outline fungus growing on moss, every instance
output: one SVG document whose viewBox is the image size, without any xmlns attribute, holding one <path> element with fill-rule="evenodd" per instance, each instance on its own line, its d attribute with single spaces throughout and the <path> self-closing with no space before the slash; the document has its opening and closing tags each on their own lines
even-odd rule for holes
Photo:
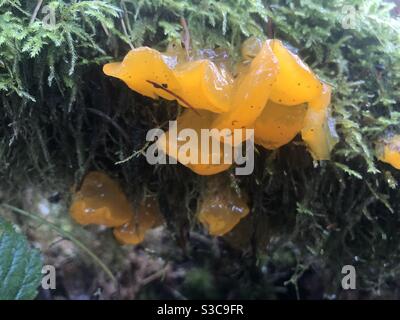
<svg viewBox="0 0 400 320">
<path fill-rule="evenodd" d="M 156 50 L 146 47 L 141 47 L 132 50 L 126 55 L 122 62 L 110 63 L 106 64 L 103 68 L 104 73 L 122 80 L 133 90 L 145 96 L 155 99 L 159 97 L 159 96 L 168 100 L 174 100 L 177 98 L 156 85 L 155 87 L 152 83 L 160 84 L 160 86 L 168 87 L 168 90 L 172 92 L 180 92 L 180 86 L 173 72 L 172 67 L 165 62 L 161 53 Z"/>
<path fill-rule="evenodd" d="M 308 103 L 308 107 L 304 121 L 304 126 L 301 132 L 302 138 L 307 145 L 311 154 L 315 160 L 329 160 L 331 151 L 337 143 L 339 139 L 335 129 L 335 125 L 334 120 L 331 116 L 331 112 L 329 107 L 331 98 L 331 88 L 329 85 L 323 84 L 323 89 L 319 96 Z"/>
<path fill-rule="evenodd" d="M 269 98 L 276 103 L 288 105 L 296 105 L 311 101 L 319 96 L 322 89 L 322 84 L 307 65 L 296 55 L 291 52 L 283 45 L 281 41 L 276 39 L 272 41 L 271 47 L 274 54 L 278 61 L 279 67 L 279 71 L 274 84 Z"/>
<path fill-rule="evenodd" d="M 276 76 L 278 72 L 277 61 L 270 47 L 270 40 L 263 43 L 262 47 L 255 57 L 244 71 L 240 73 L 236 79 L 232 93 L 231 104 L 230 110 L 226 113 L 220 114 L 215 120 L 212 125 L 213 128 L 217 128 L 221 130 L 227 128 L 231 130 L 238 129 L 246 127 L 250 127 L 261 113 L 267 102 Z"/>
<path fill-rule="evenodd" d="M 185 61 L 174 53 L 169 53 L 165 55 L 153 49 L 146 47 L 141 47 L 130 51 L 125 57 L 121 63 L 110 63 L 105 65 L 103 69 L 105 74 L 121 79 L 133 90 L 141 94 L 154 99 L 160 97 L 170 100 L 176 100 L 183 106 L 189 108 L 210 110 L 217 113 L 228 111 L 230 95 L 233 79 L 228 72 L 221 73 L 218 67 L 211 61 L 205 59 L 193 61 Z"/>
<path fill-rule="evenodd" d="M 255 142 L 267 149 L 275 149 L 290 142 L 300 131 L 303 127 L 304 119 L 307 108 L 307 104 L 302 104 L 295 106 L 288 106 L 279 104 L 269 101 L 261 114 L 257 119 L 254 126 L 255 130 Z"/>
<path fill-rule="evenodd" d="M 144 199 L 139 206 L 134 212 L 130 220 L 122 225 L 114 229 L 113 233 L 115 237 L 120 243 L 125 244 L 137 244 L 141 243 L 144 239 L 147 231 L 156 227 L 162 224 L 162 216 L 159 210 L 157 200 L 153 197 Z"/>
<path fill-rule="evenodd" d="M 81 188 L 73 196 L 73 201 L 70 209 L 70 213 L 73 219 L 80 224 L 85 225 L 91 224 L 104 225 L 110 227 L 120 226 L 131 219 L 133 213 L 132 208 L 127 198 L 120 188 L 118 183 L 102 172 L 93 171 L 87 174 L 83 181 Z"/>
<path fill-rule="evenodd" d="M 393 166 L 394 168 L 399 169 L 400 169 L 400 135 L 390 135 L 390 136 L 380 141 L 377 146 L 376 151 L 378 159 Z"/>
<path fill-rule="evenodd" d="M 194 129 L 196 136 L 190 149 L 181 147 L 186 144 L 187 134 L 184 138 L 174 141 L 168 132 L 158 142 L 161 150 L 197 173 L 203 175 L 212 175 L 228 169 L 233 161 L 226 162 L 224 152 L 217 155 L 209 151 L 203 151 L 200 146 L 203 141 L 198 141 L 202 129 L 219 129 L 220 150 L 224 150 L 226 144 L 230 144 L 234 147 L 248 138 L 244 129 L 255 129 L 255 142 L 269 149 L 275 149 L 289 142 L 300 132 L 310 152 L 315 160 L 328 160 L 332 149 L 338 140 L 329 108 L 331 88 L 322 82 L 299 57 L 291 52 L 278 39 L 263 41 L 255 37 L 251 37 L 242 44 L 242 62 L 237 64 L 237 73 L 234 79 L 227 69 L 225 56 L 219 64 L 211 60 L 216 57 L 216 52 L 208 50 L 196 52 L 191 56 L 179 46 L 169 47 L 164 54 L 146 47 L 131 50 L 121 63 L 104 65 L 104 73 L 121 79 L 127 83 L 130 88 L 152 98 L 162 97 L 171 100 L 177 100 L 182 106 L 192 109 L 185 112 L 177 119 L 177 128 L 178 134 L 185 129 Z M 232 139 L 233 130 L 242 130 L 241 139 Z M 219 164 L 210 159 L 218 156 Z M 213 164 L 205 164 L 204 158 Z M 208 140 L 209 147 L 211 151 L 211 142 Z"/>
<path fill-rule="evenodd" d="M 204 142 L 208 144 L 208 148 L 202 148 L 201 133 L 201 129 L 209 129 L 216 114 L 206 111 L 199 111 L 199 114 L 187 109 L 182 115 L 178 117 L 176 131 L 178 135 L 176 141 L 174 135 L 169 131 L 159 138 L 157 142 L 160 150 L 177 160 L 195 172 L 200 175 L 212 175 L 226 170 L 231 167 L 232 162 L 228 163 L 224 161 L 224 152 L 213 153 L 213 149 L 212 144 L 219 144 L 219 150 L 225 150 L 232 149 L 233 147 L 220 141 L 213 137 Z M 190 129 L 194 130 L 195 135 L 186 135 L 185 129 Z M 205 153 L 202 152 L 206 149 Z"/>
<path fill-rule="evenodd" d="M 243 218 L 249 214 L 249 208 L 245 200 L 230 186 L 229 181 L 216 177 L 208 182 L 207 187 L 202 197 L 197 216 L 199 221 L 206 227 L 210 235 L 217 236 L 221 236 L 232 230 L 239 222 Z"/>
<path fill-rule="evenodd" d="M 177 65 L 175 71 L 175 75 L 181 87 L 181 91 L 179 93 L 189 105 L 195 108 L 208 110 L 216 113 L 227 112 L 230 107 L 230 101 L 233 79 L 229 73 L 222 74 L 217 66 L 213 62 L 203 59 L 202 60 L 192 61 Z"/>
</svg>

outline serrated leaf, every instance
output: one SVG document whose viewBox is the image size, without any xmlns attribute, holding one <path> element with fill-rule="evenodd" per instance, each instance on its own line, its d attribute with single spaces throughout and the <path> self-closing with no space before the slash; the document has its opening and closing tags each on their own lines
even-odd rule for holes
<svg viewBox="0 0 400 320">
<path fill-rule="evenodd" d="M 42 276 L 41 274 L 42 264 L 39 251 L 31 248 L 24 236 L 16 231 L 11 224 L 0 218 L 0 300 L 22 300 L 33 299 L 37 294 L 37 289 L 40 283 Z"/>
<path fill-rule="evenodd" d="M 352 169 L 346 165 L 342 163 L 336 162 L 334 162 L 334 165 L 349 175 L 354 177 L 358 179 L 362 179 L 363 178 L 361 174 L 358 172 Z"/>
</svg>

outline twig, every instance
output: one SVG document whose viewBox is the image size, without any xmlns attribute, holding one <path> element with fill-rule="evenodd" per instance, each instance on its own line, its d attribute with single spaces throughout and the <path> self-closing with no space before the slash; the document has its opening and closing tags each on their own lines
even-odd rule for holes
<svg viewBox="0 0 400 320">
<path fill-rule="evenodd" d="M 100 116 L 105 119 L 113 125 L 120 133 L 124 138 L 126 140 L 129 142 L 130 141 L 129 137 L 125 132 L 113 119 L 103 112 L 99 110 L 91 108 L 86 108 L 88 111 L 99 116 Z"/>
<path fill-rule="evenodd" d="M 187 58 L 189 58 L 190 47 L 190 43 L 191 41 L 189 29 L 186 21 L 184 17 L 181 17 L 180 21 L 183 29 L 182 41 L 184 45 L 186 52 Z"/>
<path fill-rule="evenodd" d="M 140 284 L 143 286 L 145 286 L 155 280 L 164 276 L 170 269 L 170 265 L 168 263 L 165 267 L 158 271 L 145 278 L 140 281 Z"/>
<path fill-rule="evenodd" d="M 128 34 L 124 19 L 124 18 L 122 15 L 120 19 L 122 27 L 124 33 L 127 38 L 128 42 L 128 44 L 133 51 L 134 47 L 132 43 L 131 42 L 129 34 Z M 125 15 L 125 10 L 123 10 L 124 12 Z"/>
<path fill-rule="evenodd" d="M 151 84 L 152 84 L 154 88 L 162 90 L 168 93 L 174 97 L 182 102 L 199 116 L 201 116 L 198 111 L 191 106 L 188 102 L 181 97 L 165 87 L 153 81 L 147 80 L 146 81 Z"/>
<path fill-rule="evenodd" d="M 115 162 L 115 165 L 119 165 L 129 161 L 134 158 L 139 156 L 140 155 L 144 155 L 144 151 L 148 146 L 151 143 L 149 142 L 148 142 L 143 146 L 144 147 L 139 150 L 134 151 L 131 155 L 126 158 L 119 161 Z"/>
<path fill-rule="evenodd" d="M 34 10 L 30 20 L 30 24 L 32 24 L 36 18 L 40 8 L 43 2 L 43 0 L 38 0 L 37 4 Z"/>
</svg>

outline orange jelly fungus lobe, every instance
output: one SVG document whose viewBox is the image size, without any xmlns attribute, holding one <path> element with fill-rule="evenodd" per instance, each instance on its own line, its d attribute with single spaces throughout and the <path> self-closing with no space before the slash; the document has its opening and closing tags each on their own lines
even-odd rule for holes
<svg viewBox="0 0 400 320">
<path fill-rule="evenodd" d="M 335 129 L 335 124 L 334 120 L 331 116 L 331 111 L 329 107 L 331 98 L 331 87 L 323 83 L 323 88 L 322 93 L 308 104 L 308 109 L 305 116 L 304 122 L 304 126 L 301 132 L 302 138 L 305 141 L 314 160 L 329 160 L 331 151 L 338 142 L 338 136 Z"/>
<path fill-rule="evenodd" d="M 314 160 L 328 160 L 332 149 L 338 141 L 335 125 L 329 106 L 331 98 L 331 88 L 320 80 L 304 62 L 276 39 L 264 41 L 255 37 L 251 37 L 244 41 L 241 49 L 242 61 L 236 65 L 234 78 L 226 66 L 229 64 L 225 53 L 206 49 L 187 53 L 180 44 L 170 45 L 164 54 L 147 47 L 142 47 L 130 51 L 121 63 L 110 63 L 104 66 L 105 73 L 123 80 L 131 89 L 154 99 L 160 97 L 170 100 L 175 100 L 184 107 L 189 108 L 177 120 L 177 133 L 184 129 L 194 129 L 200 138 L 201 129 L 216 129 L 221 132 L 215 139 L 219 139 L 221 151 L 227 144 L 235 145 L 248 138 L 244 129 L 255 129 L 255 142 L 268 149 L 275 149 L 289 143 L 299 132 Z M 158 144 L 164 152 L 200 175 L 212 175 L 229 169 L 232 162 L 225 161 L 223 152 L 218 155 L 214 152 L 201 150 L 201 141 L 195 141 L 191 148 L 180 148 L 186 144 L 188 137 L 173 141 L 169 132 L 159 139 Z M 241 139 L 231 140 L 234 129 L 243 131 Z M 215 156 L 220 158 L 219 164 L 211 161 Z M 207 159 L 209 164 L 205 164 L 202 160 Z"/>
<path fill-rule="evenodd" d="M 271 101 L 269 101 L 261 114 L 257 119 L 254 126 L 255 132 L 255 143 L 262 145 L 265 149 L 276 149 L 290 142 L 300 131 L 303 127 L 304 119 L 307 109 L 307 104 L 303 104 L 295 106 L 289 106 L 277 104 Z"/>
<path fill-rule="evenodd" d="M 119 226 L 130 220 L 133 213 L 132 208 L 127 198 L 120 188 L 118 184 L 108 176 L 101 172 L 94 171 L 87 174 L 80 189 L 73 196 L 73 201 L 70 209 L 70 213 L 73 219 L 80 224 L 85 225 L 91 224 L 104 225 L 110 227 Z"/>
<path fill-rule="evenodd" d="M 275 78 L 278 72 L 278 64 L 270 46 L 271 41 L 265 41 L 262 46 L 261 49 L 245 71 L 240 73 L 235 82 L 233 90 L 230 110 L 226 113 L 220 114 L 213 123 L 212 127 L 219 129 L 228 129 L 232 130 L 246 127 L 250 127 L 261 113 L 268 100 Z"/>
<path fill-rule="evenodd" d="M 156 50 L 146 47 L 142 47 L 132 50 L 126 55 L 122 62 L 110 63 L 106 64 L 103 68 L 104 74 L 121 79 L 133 90 L 145 96 L 155 99 L 159 96 L 168 100 L 175 100 L 175 97 L 161 89 L 159 89 L 154 86 L 150 82 L 156 83 L 166 87 L 173 92 L 179 92 L 180 86 L 175 76 L 171 67 L 166 64 L 160 52 Z"/>
<path fill-rule="evenodd" d="M 207 229 L 210 235 L 217 236 L 221 236 L 231 231 L 240 221 L 242 219 L 248 215 L 250 210 L 245 200 L 237 194 L 233 188 L 229 185 L 229 181 L 213 179 L 209 182 L 205 193 L 202 198 L 198 212 L 198 219 Z"/>
<path fill-rule="evenodd" d="M 116 228 L 115 227 L 113 232 L 115 237 L 120 243 L 125 244 L 131 244 L 135 245 L 141 243 L 144 239 L 147 232 L 148 231 L 162 224 L 162 218 L 161 214 L 159 210 L 158 204 L 155 198 L 149 198 L 144 200 L 136 210 L 129 222 L 126 223 Z"/>
<path fill-rule="evenodd" d="M 197 109 L 203 109 L 218 113 L 229 111 L 230 105 L 230 97 L 232 89 L 233 78 L 228 74 L 223 75 L 214 63 L 208 60 L 197 60 L 178 65 L 175 70 L 176 77 L 180 84 L 181 88 L 180 93 L 190 105 Z"/>
<path fill-rule="evenodd" d="M 205 141 L 207 148 L 201 141 L 201 130 L 210 128 L 212 122 L 216 115 L 207 111 L 201 111 L 197 114 L 191 110 L 187 110 L 182 115 L 178 117 L 176 131 L 178 135 L 176 138 L 169 131 L 161 136 L 157 141 L 158 147 L 166 154 L 174 158 L 181 163 L 186 166 L 199 175 L 212 175 L 226 170 L 231 167 L 232 162 L 224 161 L 224 150 L 232 150 L 233 155 L 232 145 L 223 143 L 215 137 L 211 137 Z M 196 134 L 192 136 L 186 136 L 184 129 L 192 129 Z M 219 152 L 213 153 L 213 144 L 218 147 Z"/>
<path fill-rule="evenodd" d="M 270 97 L 271 100 L 276 103 L 288 105 L 296 105 L 310 101 L 318 97 L 322 89 L 322 84 L 306 64 L 296 55 L 292 53 L 284 46 L 280 40 L 272 40 L 272 50 L 279 63 L 279 71 L 272 89 Z"/>
<path fill-rule="evenodd" d="M 393 166 L 394 168 L 399 169 L 400 169 L 400 135 L 393 135 L 388 138 L 385 139 L 377 145 L 377 156 L 379 160 L 389 164 Z"/>
<path fill-rule="evenodd" d="M 172 53 L 163 54 L 153 49 L 146 47 L 141 47 L 130 51 L 125 57 L 121 63 L 111 63 L 107 64 L 102 68 L 105 74 L 121 79 L 133 90 L 156 100 L 159 96 L 168 100 L 176 100 L 184 107 L 198 109 L 203 109 L 218 113 L 228 111 L 230 106 L 229 102 L 233 79 L 227 71 L 223 73 L 213 62 L 208 60 L 186 61 Z"/>
</svg>

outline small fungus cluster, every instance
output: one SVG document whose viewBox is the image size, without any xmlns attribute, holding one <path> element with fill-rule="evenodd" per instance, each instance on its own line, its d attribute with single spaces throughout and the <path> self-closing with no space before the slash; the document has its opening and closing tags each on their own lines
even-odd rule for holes
<svg viewBox="0 0 400 320">
<path fill-rule="evenodd" d="M 114 237 L 122 244 L 140 244 L 144 239 L 147 231 L 160 226 L 163 222 L 157 201 L 154 197 L 149 197 L 140 202 L 139 206 L 135 210 L 115 180 L 101 172 L 94 171 L 88 173 L 85 177 L 79 190 L 74 193 L 70 211 L 71 217 L 78 223 L 82 225 L 100 225 L 113 228 Z M 223 236 L 234 228 L 242 219 L 248 215 L 250 210 L 246 202 L 224 178 L 218 176 L 208 181 L 205 193 L 202 195 L 196 216 L 212 236 Z"/>
<path fill-rule="evenodd" d="M 250 210 L 245 200 L 242 196 L 237 193 L 233 187 L 223 179 L 217 178 L 218 179 L 213 179 L 208 182 L 206 190 L 203 195 L 198 209 L 197 218 L 206 228 L 211 236 L 222 236 L 231 231 L 240 221 L 242 219 L 248 215 Z"/>
<path fill-rule="evenodd" d="M 285 47 L 281 41 L 275 39 L 263 41 L 252 36 L 243 43 L 241 52 L 242 60 L 233 66 L 223 51 L 203 50 L 193 52 L 172 44 L 163 53 L 148 47 L 142 47 L 131 50 L 121 62 L 105 64 L 104 73 L 122 80 L 133 90 L 145 96 L 155 99 L 175 100 L 186 110 L 177 117 L 176 131 L 189 128 L 200 135 L 201 129 L 235 130 L 254 129 L 254 142 L 271 151 L 289 143 L 299 132 L 314 160 L 327 160 L 338 139 L 330 109 L 331 87 L 320 80 L 300 58 Z M 74 220 L 83 225 L 96 224 L 114 228 L 114 237 L 124 244 L 137 244 L 143 241 L 146 231 L 163 223 L 155 198 L 146 198 L 135 210 L 116 182 L 102 172 L 90 172 L 84 179 L 81 187 L 74 195 L 70 211 Z M 246 200 L 223 178 L 216 176 L 209 180 L 198 207 L 197 218 L 208 230 L 211 235 L 222 236 L 231 231 L 250 211 Z M 185 142 L 174 138 L 170 132 L 166 132 L 158 142 L 160 149 L 200 175 L 212 175 L 229 169 L 232 164 L 221 160 L 219 164 L 203 164 L 201 159 L 214 157 L 210 148 L 197 148 L 195 161 L 182 161 L 188 158 L 179 147 Z M 218 137 L 221 148 L 234 148 L 234 143 L 222 135 Z M 383 150 L 382 158 L 389 162 L 394 157 L 389 146 Z"/>
<path fill-rule="evenodd" d="M 121 62 L 106 64 L 103 69 L 105 74 L 121 79 L 133 90 L 145 96 L 155 99 L 159 97 L 169 100 L 175 100 L 186 109 L 177 119 L 178 130 L 190 128 L 198 132 L 202 129 L 254 129 L 255 142 L 267 149 L 275 149 L 289 143 L 299 132 L 314 160 L 328 160 L 332 149 L 338 141 L 330 109 L 331 87 L 327 84 L 322 82 L 300 58 L 283 45 L 281 41 L 276 39 L 263 41 L 255 37 L 251 37 L 242 44 L 242 60 L 233 67 L 229 68 L 230 63 L 224 55 L 217 51 L 205 50 L 190 54 L 180 46 L 171 46 L 163 53 L 148 47 L 142 47 L 131 50 Z M 205 165 L 197 161 L 188 162 L 181 161 L 183 156 L 177 151 L 184 142 L 178 141 L 171 143 L 167 132 L 160 146 L 165 153 L 172 156 L 195 172 L 201 175 L 211 175 L 227 170 L 232 165 L 225 163 Z M 211 158 L 211 153 L 202 156 L 200 146 L 196 153 L 198 157 Z M 221 136 L 220 144 L 230 143 Z"/>
<path fill-rule="evenodd" d="M 114 228 L 114 235 L 117 240 L 123 244 L 137 244 L 143 241 L 147 231 L 161 224 L 162 220 L 156 200 L 153 198 L 145 198 L 135 210 L 117 183 L 107 175 L 101 172 L 94 171 L 87 174 L 79 190 L 74 193 L 70 213 L 73 219 L 80 224 L 84 225 L 95 224 Z"/>
<path fill-rule="evenodd" d="M 395 168 L 400 170 L 400 135 L 396 134 L 392 134 L 381 140 L 377 145 L 376 151 L 378 159 L 393 166 Z"/>
</svg>

